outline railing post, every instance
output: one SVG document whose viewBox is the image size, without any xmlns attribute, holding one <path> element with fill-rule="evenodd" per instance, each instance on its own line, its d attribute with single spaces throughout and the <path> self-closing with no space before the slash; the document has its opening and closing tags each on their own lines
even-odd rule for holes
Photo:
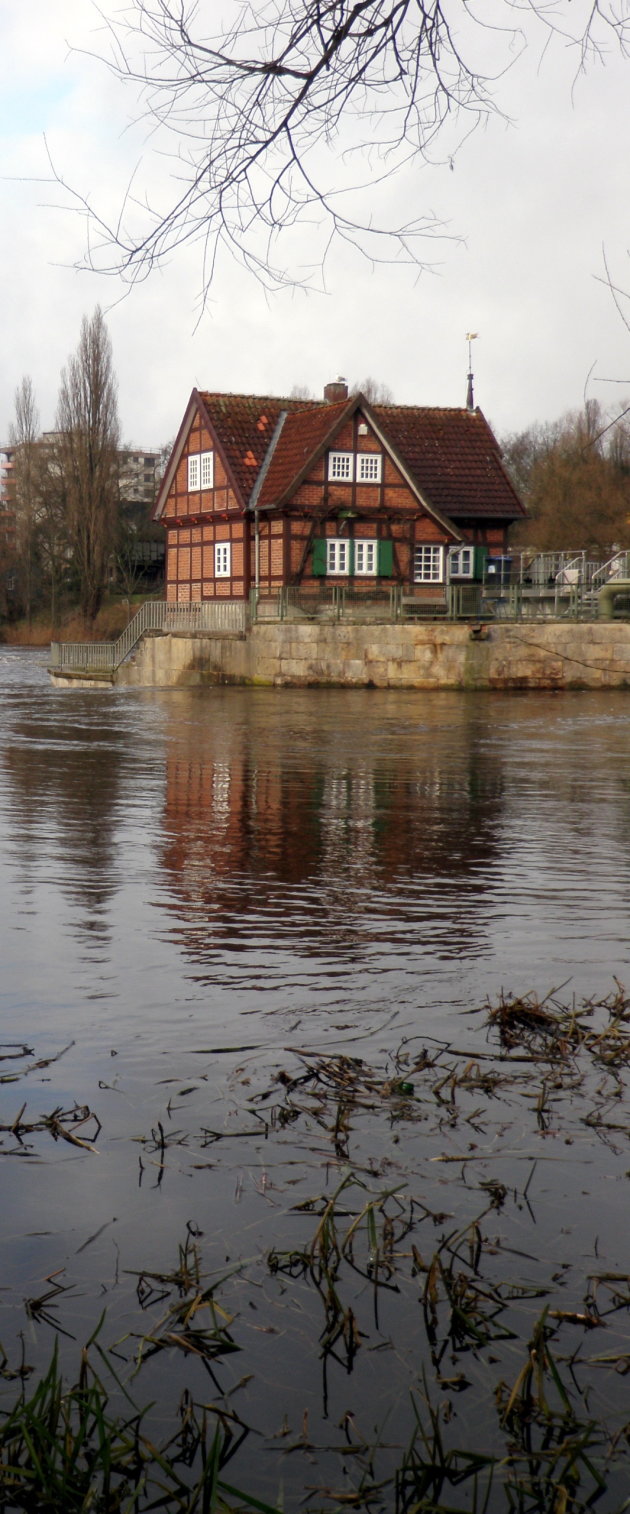
<svg viewBox="0 0 630 1514">
<path fill-rule="evenodd" d="M 515 583 L 509 585 L 509 600 L 510 618 L 516 620 L 520 620 L 522 607 L 522 583 Z"/>
</svg>

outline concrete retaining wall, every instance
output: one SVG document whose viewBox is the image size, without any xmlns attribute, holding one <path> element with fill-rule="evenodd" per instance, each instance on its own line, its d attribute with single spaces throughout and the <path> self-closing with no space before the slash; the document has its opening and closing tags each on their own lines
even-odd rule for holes
<svg viewBox="0 0 630 1514">
<path fill-rule="evenodd" d="M 442 623 L 381 625 L 258 623 L 246 634 L 221 636 L 173 634 L 147 636 L 130 659 L 114 674 L 114 684 L 132 687 L 169 687 L 219 683 L 364 686 L 431 689 L 588 688 L 630 686 L 630 623 L 580 623 L 565 622 L 484 626 L 479 632 L 465 624 Z"/>
</svg>

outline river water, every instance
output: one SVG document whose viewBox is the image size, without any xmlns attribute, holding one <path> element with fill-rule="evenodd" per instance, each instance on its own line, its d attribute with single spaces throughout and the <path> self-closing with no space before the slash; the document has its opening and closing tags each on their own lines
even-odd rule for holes
<svg viewBox="0 0 630 1514">
<path fill-rule="evenodd" d="M 264 1120 L 276 1087 L 316 1056 L 353 1057 L 381 1067 L 402 1045 L 449 1045 L 472 1055 L 480 1049 L 480 1009 L 503 996 L 556 993 L 566 1003 L 604 996 L 630 981 L 630 697 L 624 692 L 501 695 L 357 690 L 222 689 L 159 691 L 60 691 L 50 687 L 43 653 L 0 648 L 1 1008 L 1 1101 L 0 1342 L 10 1362 L 21 1348 L 36 1368 L 48 1357 L 57 1328 L 69 1362 L 105 1307 L 111 1339 L 138 1338 L 138 1273 L 167 1273 L 184 1238 L 195 1234 L 209 1273 L 263 1253 L 296 1233 L 290 1197 L 321 1193 L 343 1167 L 344 1149 L 329 1151 L 313 1117 L 303 1140 Z M 323 1399 L 308 1374 L 320 1351 L 307 1332 L 319 1306 L 305 1287 L 289 1302 L 256 1275 L 269 1311 L 262 1317 L 231 1282 L 230 1306 L 249 1330 L 247 1358 L 230 1380 L 247 1370 L 265 1391 L 240 1390 L 258 1432 L 272 1439 L 294 1406 L 337 1424 L 346 1400 L 369 1402 L 376 1379 L 337 1365 Z M 575 1222 L 576 1192 L 590 1191 L 592 1207 L 580 1254 L 626 1242 L 626 1136 L 613 1153 L 599 1142 L 549 1194 L 567 1210 L 537 1217 L 537 1243 Z M 366 1118 L 354 1155 L 374 1177 L 399 1162 L 399 1133 Z M 36 1126 L 46 1117 L 66 1118 L 77 1105 L 98 1118 L 68 1125 L 95 1153 Z M 475 1213 L 468 1182 L 454 1190 L 449 1169 L 448 1207 L 457 1219 Z M 533 1165 L 542 1124 L 510 1140 Z M 407 1168 L 417 1179 L 428 1153 L 409 1137 Z M 270 1455 L 264 1492 L 278 1497 L 278 1468 Z M 171 1349 L 169 1374 L 182 1387 L 181 1353 Z M 308 1480 L 294 1458 L 283 1479 Z M 286 1320 L 300 1311 L 305 1329 L 292 1335 Z M 260 1466 L 243 1452 L 243 1478 Z M 38 1312 L 24 1302 L 52 1294 Z M 409 1392 L 396 1380 L 397 1403 Z"/>
</svg>

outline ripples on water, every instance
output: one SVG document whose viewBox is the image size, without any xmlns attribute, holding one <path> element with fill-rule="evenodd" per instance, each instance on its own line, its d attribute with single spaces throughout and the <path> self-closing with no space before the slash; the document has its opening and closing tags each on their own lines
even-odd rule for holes
<svg viewBox="0 0 630 1514">
<path fill-rule="evenodd" d="M 221 1166 L 213 1157 L 211 1178 L 175 1150 L 161 1185 L 137 1142 L 157 1119 L 186 1120 L 182 1082 L 194 1083 L 195 1120 L 230 1122 L 245 1080 L 274 1074 L 291 1046 L 379 1057 L 409 1035 L 470 1040 L 470 1021 L 461 1015 L 505 991 L 545 993 L 563 983 L 579 998 L 609 992 L 615 978 L 628 981 L 630 878 L 630 695 L 622 692 L 539 695 L 432 694 L 359 690 L 54 691 L 42 655 L 6 649 L 0 653 L 0 822 L 2 837 L 1 1040 L 26 1042 L 43 1058 L 74 1042 L 64 1058 L 28 1083 L 4 1086 L 4 1109 L 13 1117 L 26 1096 L 33 1110 L 89 1102 L 104 1123 L 98 1159 L 40 1142 L 33 1157 L 6 1161 L 0 1335 L 5 1348 L 24 1323 L 21 1299 L 57 1268 L 65 1268 L 74 1303 L 57 1307 L 79 1332 L 92 1321 L 101 1286 L 123 1313 L 131 1308 L 119 1268 L 172 1260 L 176 1230 L 192 1218 L 207 1230 L 211 1212 L 223 1255 L 254 1242 L 267 1218 L 258 1180 L 261 1150 L 242 1158 L 236 1142 Z M 53 1337 L 44 1327 L 32 1349 L 44 1351 Z M 84 1252 L 83 1243 L 102 1226 L 102 1237 Z"/>
<path fill-rule="evenodd" d="M 304 993 L 321 1008 L 348 996 L 375 1006 L 383 994 L 405 1014 L 476 1002 L 498 988 L 547 990 L 563 974 L 579 992 L 598 988 L 625 969 L 629 890 L 630 788 L 628 761 L 630 718 L 626 694 L 498 696 L 310 690 L 227 690 L 132 694 L 53 690 L 33 654 L 7 651 L 0 662 L 2 819 L 5 896 L 2 959 L 22 985 L 45 979 L 47 998 L 104 993 L 115 1016 L 127 994 L 127 973 L 145 987 L 127 1008 L 129 1029 L 148 1001 L 168 1009 L 219 986 L 237 995 L 225 1003 L 226 1013 L 299 1011 Z M 44 1006 L 34 984 L 30 1007 L 39 1020 Z"/>
</svg>

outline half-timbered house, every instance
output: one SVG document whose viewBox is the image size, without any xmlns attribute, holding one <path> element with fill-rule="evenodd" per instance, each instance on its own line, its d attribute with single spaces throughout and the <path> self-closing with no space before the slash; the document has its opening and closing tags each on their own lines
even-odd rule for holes
<svg viewBox="0 0 630 1514">
<path fill-rule="evenodd" d="M 413 596 L 439 595 L 447 581 L 479 578 L 484 558 L 505 554 L 509 527 L 526 513 L 502 462 L 498 443 L 480 410 L 372 404 L 361 394 L 349 395 L 344 380 L 327 386 L 322 401 L 211 393 L 193 390 L 161 486 L 154 514 L 166 527 L 166 596 L 171 603 L 246 598 L 254 588 L 262 601 L 288 585 L 316 588 L 324 579 L 363 591 L 397 581 Z"/>
</svg>

